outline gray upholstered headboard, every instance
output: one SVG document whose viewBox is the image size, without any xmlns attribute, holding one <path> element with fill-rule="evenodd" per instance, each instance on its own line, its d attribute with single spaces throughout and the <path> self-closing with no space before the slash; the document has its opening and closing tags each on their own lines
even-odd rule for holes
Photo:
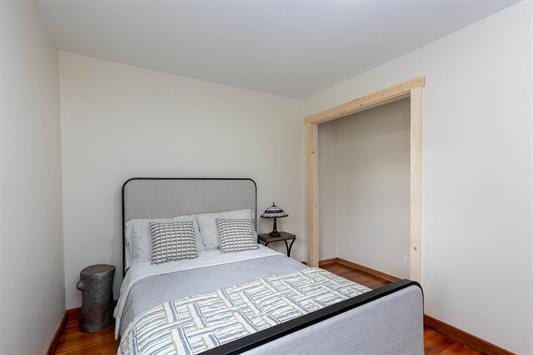
<svg viewBox="0 0 533 355">
<path fill-rule="evenodd" d="M 123 247 L 123 266 L 124 264 L 125 248 L 124 244 L 126 222 L 132 219 L 143 218 L 152 218 L 171 217 L 199 213 L 241 209 L 251 209 L 254 213 L 256 227 L 257 225 L 257 189 L 256 184 L 251 178 L 131 178 L 124 183 L 122 187 Z"/>
</svg>

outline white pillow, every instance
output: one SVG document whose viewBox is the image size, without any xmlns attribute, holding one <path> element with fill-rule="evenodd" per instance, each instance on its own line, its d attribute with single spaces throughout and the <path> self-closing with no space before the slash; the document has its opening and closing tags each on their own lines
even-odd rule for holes
<svg viewBox="0 0 533 355">
<path fill-rule="evenodd" d="M 132 265 L 141 262 L 150 262 L 152 254 L 152 237 L 150 227 L 150 222 L 159 223 L 167 223 L 192 221 L 194 226 L 197 247 L 199 252 L 205 250 L 200 238 L 200 234 L 197 221 L 192 214 L 187 216 L 180 216 L 172 218 L 135 219 L 130 220 L 126 224 L 125 253 L 126 251 L 126 268 L 128 268 Z"/>
<path fill-rule="evenodd" d="M 216 218 L 227 219 L 253 219 L 254 217 L 252 210 L 248 209 L 241 210 L 236 210 L 213 213 L 196 214 L 195 216 L 199 226 L 201 239 L 206 249 L 209 250 L 215 249 L 219 247 L 219 240 L 216 222 Z"/>
</svg>

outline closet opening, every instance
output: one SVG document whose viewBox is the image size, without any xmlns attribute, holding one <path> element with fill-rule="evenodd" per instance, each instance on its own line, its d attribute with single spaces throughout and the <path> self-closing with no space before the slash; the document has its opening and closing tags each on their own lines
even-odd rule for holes
<svg viewBox="0 0 533 355">
<path fill-rule="evenodd" d="M 336 260 L 381 272 L 385 277 L 407 278 L 421 282 L 421 120 L 422 88 L 425 84 L 425 77 L 419 77 L 315 114 L 306 118 L 306 155 L 308 263 L 313 266 L 318 266 L 320 260 Z"/>
</svg>

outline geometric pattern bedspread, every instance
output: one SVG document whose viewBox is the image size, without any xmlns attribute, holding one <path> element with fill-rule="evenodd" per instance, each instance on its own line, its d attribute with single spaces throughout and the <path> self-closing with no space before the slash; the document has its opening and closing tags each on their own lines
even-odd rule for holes
<svg viewBox="0 0 533 355">
<path fill-rule="evenodd" d="M 129 325 L 121 340 L 119 354 L 196 354 L 317 310 L 368 291 L 370 289 L 321 269 L 307 268 L 301 271 L 266 277 L 247 283 L 229 287 L 204 294 L 192 296 L 164 303 L 144 312 Z"/>
</svg>

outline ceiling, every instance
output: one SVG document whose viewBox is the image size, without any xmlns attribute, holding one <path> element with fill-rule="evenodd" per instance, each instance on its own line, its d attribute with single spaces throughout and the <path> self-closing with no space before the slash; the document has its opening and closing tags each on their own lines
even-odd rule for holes
<svg viewBox="0 0 533 355">
<path fill-rule="evenodd" d="M 154 0 L 150 1 L 118 0 L 97 1 L 85 0 L 37 0 L 38 8 L 51 35 L 59 48 L 108 60 L 228 85 L 292 97 L 304 98 L 392 59 L 498 11 L 516 2 L 515 0 L 429 0 L 333 1 L 190 1 Z"/>
</svg>

